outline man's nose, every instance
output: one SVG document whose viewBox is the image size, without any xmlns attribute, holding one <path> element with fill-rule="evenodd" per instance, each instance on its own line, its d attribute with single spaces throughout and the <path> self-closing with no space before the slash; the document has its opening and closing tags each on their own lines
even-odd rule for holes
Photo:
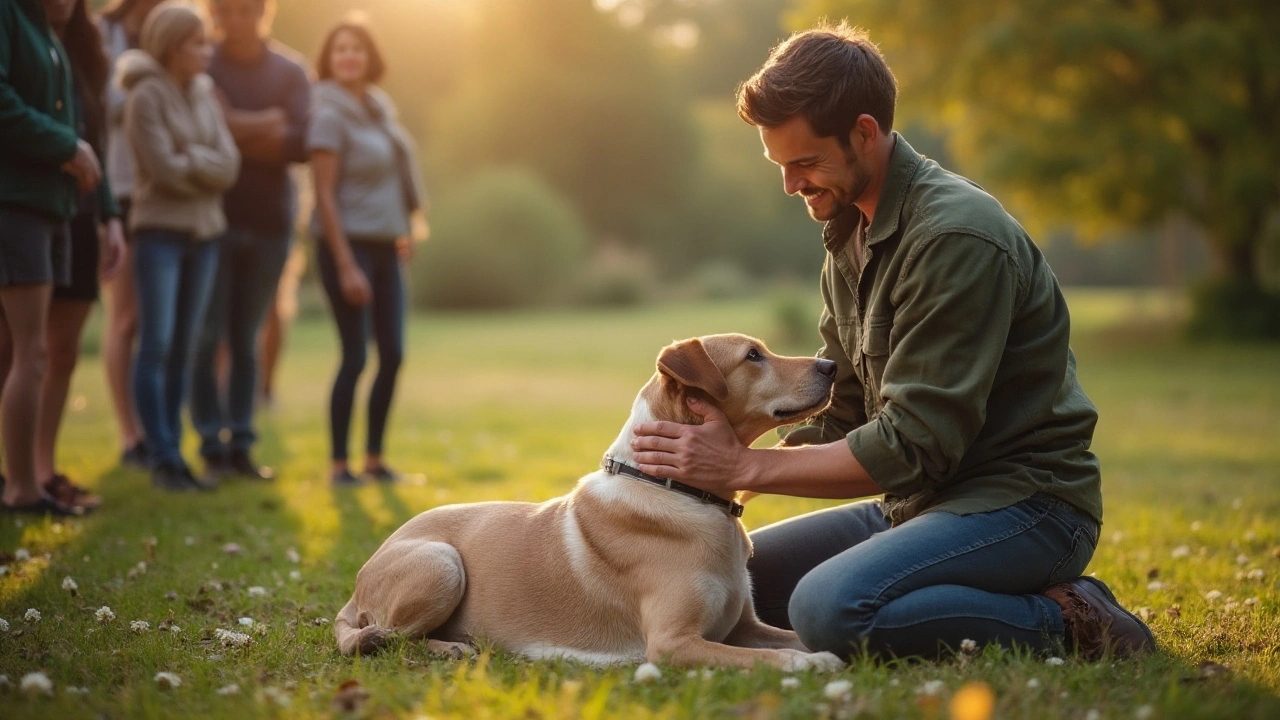
<svg viewBox="0 0 1280 720">
<path fill-rule="evenodd" d="M 784 190 L 787 195 L 795 195 L 807 186 L 807 180 L 798 172 L 794 169 L 784 167 L 782 171 L 784 183 Z"/>
</svg>

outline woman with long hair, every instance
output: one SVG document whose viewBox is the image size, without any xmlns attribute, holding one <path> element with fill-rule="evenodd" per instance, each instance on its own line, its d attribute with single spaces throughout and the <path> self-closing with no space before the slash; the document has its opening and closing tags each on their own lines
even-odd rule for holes
<svg viewBox="0 0 1280 720">
<path fill-rule="evenodd" d="M 108 136 L 105 170 L 126 223 L 126 238 L 125 256 L 121 271 L 103 284 L 107 299 L 101 351 L 108 388 L 119 431 L 122 465 L 140 468 L 146 467 L 148 455 L 143 427 L 134 403 L 130 380 L 138 323 L 138 305 L 132 258 L 132 235 L 127 226 L 134 176 L 132 152 L 124 132 L 123 122 L 126 93 L 116 83 L 109 83 L 107 90 L 105 108 Z M 160 0 L 116 0 L 100 16 L 99 25 L 108 60 L 114 67 L 125 50 L 138 48 L 143 21 Z"/>
<path fill-rule="evenodd" d="M 212 489 L 213 485 L 195 477 L 181 455 L 181 410 L 187 391 L 190 358 L 217 271 L 219 238 L 227 228 L 221 198 L 237 179 L 240 158 L 207 74 L 211 54 L 204 19 L 193 5 L 170 0 L 154 8 L 141 29 L 140 49 L 127 51 L 119 60 L 119 80 L 128 93 L 124 125 L 134 156 L 136 172 L 130 223 L 135 234 L 134 267 L 139 299 L 139 347 L 133 374 L 135 401 L 146 432 L 154 487 L 175 491 Z"/>
<path fill-rule="evenodd" d="M 331 482 L 336 485 L 355 485 L 363 482 L 348 468 L 347 445 L 356 384 L 365 364 L 368 335 L 372 327 L 380 366 L 369 395 L 368 430 L 363 470 L 366 477 L 389 483 L 398 477 L 383 460 L 383 439 L 404 346 L 405 290 L 402 264 L 412 256 L 411 216 L 420 209 L 420 187 L 412 142 L 397 121 L 395 105 L 376 85 L 386 71 L 382 56 L 367 27 L 348 20 L 337 25 L 325 37 L 318 63 L 319 81 L 313 91 L 315 99 L 308 135 L 316 202 L 311 231 L 318 239 L 318 267 L 340 336 L 342 360 L 331 394 Z"/>
<path fill-rule="evenodd" d="M 69 282 L 69 221 L 75 214 L 79 194 L 93 191 L 101 182 L 101 169 L 92 146 L 77 136 L 70 64 L 63 46 L 50 31 L 45 0 L 13 0 L 0 4 L 0 188 L 0 377 L 5 377 L 0 402 L 0 427 L 7 477 L 0 495 L 0 511 L 71 516 L 84 510 L 58 501 L 43 490 L 34 465 L 35 437 L 42 383 L 47 361 L 47 323 L 53 285 Z"/>
<path fill-rule="evenodd" d="M 77 212 L 70 224 L 71 259 L 71 283 L 54 288 L 49 311 L 47 337 L 49 361 L 43 383 L 35 452 L 35 469 L 46 490 L 64 504 L 93 508 L 101 503 L 100 497 L 79 486 L 55 468 L 55 448 L 72 375 L 80 353 L 80 338 L 88 315 L 98 297 L 99 277 L 112 278 L 122 264 L 124 243 L 121 214 L 106 176 L 94 191 L 80 195 Z M 106 140 L 104 96 L 109 69 L 99 32 L 86 9 L 86 0 L 44 0 L 49 22 L 69 55 L 72 74 L 77 132 L 102 157 Z"/>
</svg>

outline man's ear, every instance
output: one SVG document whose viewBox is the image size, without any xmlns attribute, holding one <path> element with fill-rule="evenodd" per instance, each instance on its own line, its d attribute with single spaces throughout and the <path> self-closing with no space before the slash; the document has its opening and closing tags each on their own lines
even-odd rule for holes
<svg viewBox="0 0 1280 720">
<path fill-rule="evenodd" d="M 700 340 L 695 338 L 671 344 L 662 350 L 656 362 L 659 372 L 685 386 L 701 389 L 717 401 L 726 400 L 728 393 L 727 383 L 719 368 L 713 363 Z"/>
</svg>

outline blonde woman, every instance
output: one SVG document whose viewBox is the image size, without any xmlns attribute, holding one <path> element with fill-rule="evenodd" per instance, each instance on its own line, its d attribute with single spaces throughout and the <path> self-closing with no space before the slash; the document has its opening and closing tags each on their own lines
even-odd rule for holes
<svg viewBox="0 0 1280 720">
<path fill-rule="evenodd" d="M 139 346 L 133 373 L 135 402 L 146 433 L 154 487 L 175 491 L 213 488 L 212 484 L 196 478 L 180 454 L 181 423 L 180 412 L 188 384 L 188 360 L 204 316 L 218 265 L 218 239 L 227 228 L 221 198 L 237 179 L 240 158 L 207 74 L 211 50 L 203 17 L 192 4 L 166 1 L 153 10 L 142 27 L 139 49 L 126 52 L 119 61 L 119 80 L 128 93 L 124 122 L 136 170 L 130 225 L 135 234 L 134 266 L 139 300 Z"/>
</svg>

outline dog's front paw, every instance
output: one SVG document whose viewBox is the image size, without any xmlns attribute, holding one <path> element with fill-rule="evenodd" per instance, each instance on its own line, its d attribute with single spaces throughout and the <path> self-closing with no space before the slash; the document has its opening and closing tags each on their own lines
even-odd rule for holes
<svg viewBox="0 0 1280 720">
<path fill-rule="evenodd" d="M 846 663 L 837 656 L 829 652 L 808 653 L 796 652 L 784 663 L 783 670 L 790 671 L 816 670 L 826 672 L 836 671 L 845 667 Z"/>
</svg>

